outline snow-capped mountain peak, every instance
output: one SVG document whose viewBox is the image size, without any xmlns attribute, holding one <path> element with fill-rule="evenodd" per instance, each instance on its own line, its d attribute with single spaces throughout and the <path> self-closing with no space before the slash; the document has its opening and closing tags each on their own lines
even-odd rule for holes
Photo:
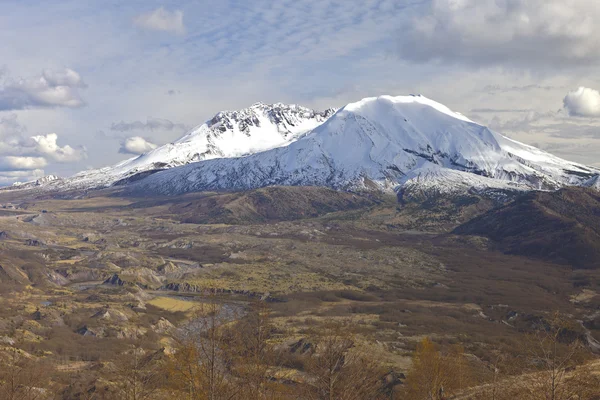
<svg viewBox="0 0 600 400">
<path fill-rule="evenodd" d="M 243 110 L 220 112 L 176 141 L 111 167 L 81 173 L 71 178 L 47 183 L 41 187 L 51 190 L 99 188 L 114 185 L 128 185 L 129 189 L 138 193 L 173 194 L 205 190 L 245 190 L 274 185 L 312 185 L 347 190 L 375 190 L 394 191 L 403 194 L 409 191 L 457 192 L 492 189 L 509 190 L 553 190 L 570 184 L 600 188 L 600 170 L 564 160 L 534 147 L 512 140 L 477 123 L 439 103 L 420 95 L 371 97 L 349 104 L 338 110 L 319 112 L 295 105 L 257 103 Z"/>
<path fill-rule="evenodd" d="M 257 103 L 247 108 L 236 111 L 222 111 L 206 122 L 192 129 L 175 142 L 166 144 L 141 155 L 124 161 L 113 166 L 82 172 L 61 182 L 62 186 L 79 189 L 105 187 L 118 183 L 126 183 L 143 177 L 159 170 L 180 166 L 195 162 L 217 158 L 238 157 L 275 148 L 289 144 L 328 119 L 336 111 L 331 109 L 321 112 L 297 105 Z"/>
<path fill-rule="evenodd" d="M 272 185 L 315 185 L 343 189 L 359 189 L 398 190 L 417 186 L 442 191 L 465 190 L 470 187 L 527 190 L 537 189 L 550 190 L 566 185 L 584 185 L 600 173 L 598 170 L 564 160 L 536 148 L 515 141 L 470 120 L 462 114 L 451 111 L 448 107 L 422 96 L 384 96 L 368 98 L 347 105 L 339 110 L 325 122 L 289 145 L 243 157 L 214 159 L 159 173 L 143 180 L 136 186 L 136 190 L 149 190 L 170 194 L 201 190 L 243 190 Z"/>
</svg>

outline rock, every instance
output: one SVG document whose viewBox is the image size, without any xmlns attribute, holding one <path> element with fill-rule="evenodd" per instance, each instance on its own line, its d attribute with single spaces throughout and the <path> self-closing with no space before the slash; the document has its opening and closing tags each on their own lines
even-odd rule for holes
<svg viewBox="0 0 600 400">
<path fill-rule="evenodd" d="M 124 322 L 130 319 L 122 312 L 118 310 L 112 309 L 105 307 L 92 316 L 92 318 L 104 319 L 105 320 L 119 321 Z"/>
<path fill-rule="evenodd" d="M 16 343 L 14 339 L 10 337 L 6 336 L 0 336 L 0 343 L 10 345 L 12 346 L 13 345 Z"/>
<path fill-rule="evenodd" d="M 292 343 L 289 347 L 290 352 L 294 353 L 305 354 L 310 351 L 313 347 L 313 344 L 307 341 L 306 339 L 302 338 L 296 342 Z"/>
<path fill-rule="evenodd" d="M 42 320 L 42 314 L 39 309 L 35 311 L 31 316 L 33 320 L 38 321 Z"/>
<path fill-rule="evenodd" d="M 170 332 L 175 329 L 175 327 L 171 322 L 166 319 L 161 317 L 158 322 L 154 325 L 152 325 L 152 328 L 156 333 L 161 334 L 165 334 Z"/>
<path fill-rule="evenodd" d="M 97 328 L 90 328 L 86 325 L 84 325 L 84 326 L 75 332 L 83 336 L 99 337 L 103 337 L 104 335 L 104 330 L 101 328 L 95 329 Z"/>
<path fill-rule="evenodd" d="M 114 285 L 123 286 L 127 283 L 125 281 L 121 280 L 121 279 L 118 274 L 114 274 L 109 278 L 104 281 L 103 284 L 109 284 Z"/>
</svg>

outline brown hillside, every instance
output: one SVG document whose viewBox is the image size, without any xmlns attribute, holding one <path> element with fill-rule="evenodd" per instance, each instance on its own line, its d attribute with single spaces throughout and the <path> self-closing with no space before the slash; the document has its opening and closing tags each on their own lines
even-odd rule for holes
<svg viewBox="0 0 600 400">
<path fill-rule="evenodd" d="M 535 192 L 524 195 L 508 205 L 490 211 L 456 228 L 454 232 L 458 234 L 485 236 L 497 242 L 501 250 L 508 253 L 524 255 L 569 264 L 577 268 L 600 268 L 600 193 L 592 189 L 576 188 L 568 188 L 555 192 Z"/>
</svg>

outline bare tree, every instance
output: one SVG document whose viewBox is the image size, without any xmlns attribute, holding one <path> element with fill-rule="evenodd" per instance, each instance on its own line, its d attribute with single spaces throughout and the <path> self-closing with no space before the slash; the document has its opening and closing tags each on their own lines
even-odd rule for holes
<svg viewBox="0 0 600 400">
<path fill-rule="evenodd" d="M 585 351 L 583 344 L 577 336 L 575 326 L 565 318 L 558 313 L 554 313 L 548 322 L 533 334 L 529 335 L 524 352 L 527 364 L 524 369 L 529 372 L 521 381 L 520 395 L 523 400 L 557 400 L 590 399 L 593 393 L 600 393 L 600 385 L 597 377 L 592 374 L 589 368 L 581 365 Z"/>
<path fill-rule="evenodd" d="M 185 398 L 192 400 L 225 400 L 234 398 L 236 389 L 228 377 L 228 370 L 230 361 L 228 357 L 228 349 L 229 343 L 222 327 L 228 320 L 223 308 L 212 297 L 194 317 L 190 323 L 180 332 L 177 338 L 178 344 L 170 364 L 170 375 L 179 387 L 185 388 Z"/>
<path fill-rule="evenodd" d="M 161 364 L 160 356 L 160 352 L 154 352 L 145 350 L 138 342 L 133 345 L 131 349 L 120 356 L 115 363 L 115 379 L 118 389 L 118 398 L 124 400 L 149 400 L 158 398 L 162 382 L 162 377 L 164 373 L 164 369 Z"/>
<path fill-rule="evenodd" d="M 245 398 L 261 400 L 277 398 L 280 394 L 281 385 L 277 384 L 269 375 L 269 371 L 278 368 L 278 358 L 269 342 L 272 337 L 274 328 L 271 323 L 269 306 L 263 301 L 255 301 L 250 304 L 248 312 L 241 320 L 229 329 L 231 340 L 230 353 L 232 364 L 232 372 L 235 376 L 236 384 L 240 386 Z"/>
<path fill-rule="evenodd" d="M 590 364 L 585 364 L 587 351 L 580 340 L 575 325 L 558 313 L 554 313 L 548 321 L 542 321 L 537 330 L 526 337 L 519 357 L 507 359 L 503 356 L 499 356 L 493 366 L 494 374 L 491 382 L 473 390 L 471 394 L 459 397 L 460 399 L 525 400 L 593 400 L 600 399 L 600 377 Z M 500 364 L 504 364 L 504 375 L 500 369 Z M 507 365 L 511 367 L 507 371 Z"/>
<path fill-rule="evenodd" d="M 347 324 L 331 324 L 318 332 L 313 339 L 315 343 L 313 353 L 307 363 L 307 370 L 309 377 L 306 394 L 309 399 L 335 400 L 354 400 L 383 398 L 383 380 L 384 372 L 378 364 L 354 348 L 354 339 Z"/>
<path fill-rule="evenodd" d="M 25 354 L 19 349 L 15 347 L 9 347 L 7 352 L 2 355 L 3 360 L 0 363 L 0 399 L 7 400 L 42 400 L 51 398 L 52 394 L 49 388 L 49 368 L 41 362 L 36 360 Z"/>
</svg>

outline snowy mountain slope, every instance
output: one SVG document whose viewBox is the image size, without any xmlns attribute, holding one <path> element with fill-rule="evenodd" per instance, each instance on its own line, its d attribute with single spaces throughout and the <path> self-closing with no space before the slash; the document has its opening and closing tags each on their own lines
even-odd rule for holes
<svg viewBox="0 0 600 400">
<path fill-rule="evenodd" d="M 243 190 L 272 185 L 314 185 L 342 189 L 398 190 L 410 187 L 446 192 L 476 189 L 552 190 L 565 185 L 597 185 L 598 170 L 561 159 L 536 148 L 514 141 L 478 124 L 438 103 L 422 96 L 381 97 L 367 98 L 343 107 L 324 123 L 289 145 L 243 157 L 212 159 L 157 173 L 142 180 L 131 187 L 134 191 L 174 194 L 203 190 Z"/>
<path fill-rule="evenodd" d="M 158 170 L 165 169 L 214 158 L 235 157 L 271 149 L 288 144 L 325 121 L 330 116 L 334 113 L 333 109 L 320 112 L 296 105 L 286 105 L 279 103 L 268 105 L 260 102 L 240 111 L 227 111 L 218 113 L 212 119 L 190 131 L 177 141 L 164 145 L 144 154 L 124 161 L 116 165 L 95 170 L 81 172 L 74 176 L 55 183 L 50 186 L 55 188 L 82 189 L 104 187 L 109 186 L 119 181 L 125 181 L 145 172 L 149 173 Z"/>
<path fill-rule="evenodd" d="M 600 191 L 600 175 L 597 175 L 595 176 L 584 183 L 583 186 L 592 188 Z"/>
</svg>

